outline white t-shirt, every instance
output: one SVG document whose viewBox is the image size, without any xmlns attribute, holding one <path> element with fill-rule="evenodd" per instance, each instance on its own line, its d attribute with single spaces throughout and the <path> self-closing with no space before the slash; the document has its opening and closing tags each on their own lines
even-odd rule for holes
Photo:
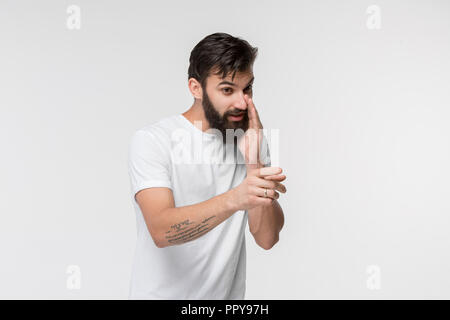
<svg viewBox="0 0 450 320">
<path fill-rule="evenodd" d="M 244 299 L 246 284 L 246 259 L 245 230 L 247 222 L 247 211 L 240 210 L 199 238 L 180 244 L 159 248 L 155 244 L 148 230 L 140 208 L 135 199 L 135 194 L 142 189 L 154 187 L 166 187 L 172 190 L 176 207 L 197 204 L 238 186 L 246 178 L 246 171 L 241 152 L 225 152 L 230 157 L 225 160 L 219 156 L 223 143 L 222 138 L 215 134 L 202 131 L 181 114 L 177 114 L 146 126 L 136 131 L 131 137 L 128 162 L 132 197 L 137 221 L 137 240 L 130 284 L 129 299 Z M 268 150 L 267 142 L 264 137 L 266 152 L 261 153 L 262 162 L 270 167 L 270 154 Z"/>
</svg>

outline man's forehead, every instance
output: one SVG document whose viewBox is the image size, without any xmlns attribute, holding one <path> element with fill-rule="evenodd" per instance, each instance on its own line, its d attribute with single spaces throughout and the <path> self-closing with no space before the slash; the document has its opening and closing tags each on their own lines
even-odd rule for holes
<svg viewBox="0 0 450 320">
<path fill-rule="evenodd" d="M 242 82 L 246 84 L 250 81 L 254 79 L 254 75 L 253 72 L 236 72 L 234 76 L 234 79 L 232 79 L 233 74 L 229 73 L 224 79 L 221 74 L 219 75 L 213 74 L 209 77 L 211 82 L 212 83 L 216 84 L 216 85 L 221 82 L 227 82 L 239 84 L 237 83 Z"/>
</svg>

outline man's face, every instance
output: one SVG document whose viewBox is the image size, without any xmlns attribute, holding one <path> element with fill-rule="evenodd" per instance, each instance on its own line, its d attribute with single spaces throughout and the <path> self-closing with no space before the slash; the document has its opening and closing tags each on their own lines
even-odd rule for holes
<svg viewBox="0 0 450 320">
<path fill-rule="evenodd" d="M 244 93 L 252 98 L 252 85 L 254 77 L 252 71 L 242 73 L 237 72 L 232 82 L 231 78 L 231 74 L 223 79 L 216 75 L 212 75 L 207 78 L 206 86 L 203 90 L 203 95 L 202 104 L 206 118 L 210 127 L 220 130 L 225 142 L 226 136 L 226 129 L 241 129 L 245 132 L 248 128 L 249 124 L 248 113 L 248 107 L 244 99 Z"/>
</svg>

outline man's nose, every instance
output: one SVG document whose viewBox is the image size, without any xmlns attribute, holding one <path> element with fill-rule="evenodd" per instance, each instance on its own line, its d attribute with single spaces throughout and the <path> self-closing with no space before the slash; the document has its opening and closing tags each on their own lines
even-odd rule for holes
<svg viewBox="0 0 450 320">
<path fill-rule="evenodd" d="M 240 94 L 239 97 L 234 106 L 235 106 L 236 109 L 245 110 L 247 109 L 247 104 L 244 98 L 244 94 Z"/>
</svg>

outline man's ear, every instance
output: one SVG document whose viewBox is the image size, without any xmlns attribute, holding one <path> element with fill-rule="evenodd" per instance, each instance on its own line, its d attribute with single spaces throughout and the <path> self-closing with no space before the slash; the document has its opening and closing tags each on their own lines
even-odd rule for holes
<svg viewBox="0 0 450 320">
<path fill-rule="evenodd" d="M 190 78 L 188 81 L 188 86 L 191 93 L 195 99 L 197 99 L 201 100 L 203 96 L 202 88 L 200 83 L 194 78 Z"/>
</svg>

